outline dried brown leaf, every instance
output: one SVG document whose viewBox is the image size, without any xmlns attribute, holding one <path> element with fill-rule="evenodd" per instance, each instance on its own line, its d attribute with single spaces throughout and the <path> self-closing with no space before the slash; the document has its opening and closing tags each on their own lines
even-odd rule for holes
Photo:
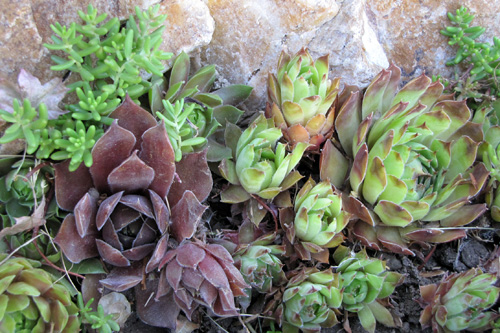
<svg viewBox="0 0 500 333">
<path fill-rule="evenodd" d="M 68 112 L 59 108 L 59 104 L 69 89 L 64 85 L 61 78 L 55 78 L 42 85 L 39 79 L 23 69 L 21 69 L 18 78 L 18 85 L 4 79 L 0 79 L 0 108 L 9 112 L 13 112 L 12 103 L 13 99 L 17 99 L 21 101 L 26 98 L 31 102 L 32 107 L 36 108 L 40 103 L 44 103 L 47 106 L 49 119 L 55 119 Z"/>
<path fill-rule="evenodd" d="M 40 227 L 46 223 L 44 216 L 46 202 L 44 197 L 41 202 L 35 209 L 31 216 L 26 216 L 15 218 L 16 224 L 11 227 L 6 227 L 0 231 L 0 239 L 8 235 L 14 235 L 26 231 L 30 230 L 36 227 Z"/>
</svg>

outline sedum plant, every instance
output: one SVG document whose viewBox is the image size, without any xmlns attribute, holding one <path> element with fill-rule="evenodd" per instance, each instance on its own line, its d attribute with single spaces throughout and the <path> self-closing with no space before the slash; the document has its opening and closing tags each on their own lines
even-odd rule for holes
<svg viewBox="0 0 500 333">
<path fill-rule="evenodd" d="M 388 271 L 385 262 L 379 259 L 369 257 L 365 250 L 357 253 L 352 253 L 349 248 L 341 245 L 337 249 L 333 255 L 334 260 L 338 263 L 336 270 L 340 275 L 340 287 L 343 291 L 342 302 L 342 306 L 346 311 L 357 313 L 359 319 L 363 328 L 370 332 L 375 332 L 376 321 L 390 327 L 396 327 L 399 323 L 382 302 L 382 299 L 389 297 L 394 291 L 396 286 L 401 283 L 404 278 L 401 274 Z"/>
<path fill-rule="evenodd" d="M 483 273 L 480 269 L 474 268 L 461 273 L 455 273 L 445 277 L 440 283 L 423 286 L 419 287 L 422 298 L 422 305 L 424 309 L 421 314 L 420 321 L 423 328 L 430 327 L 435 332 L 485 331 L 492 328 L 493 322 L 500 316 L 495 312 L 487 310 L 497 302 L 500 293 L 500 289 L 494 285 L 498 278 L 493 274 Z"/>
<path fill-rule="evenodd" d="M 282 326 L 284 332 L 299 332 L 299 328 L 302 332 L 315 332 L 319 331 L 323 328 L 333 327 L 338 321 L 334 310 L 340 307 L 342 299 L 342 291 L 340 285 L 339 275 L 329 270 L 320 271 L 315 268 L 305 268 L 292 278 L 289 282 L 283 294 L 282 301 Z"/>
<path fill-rule="evenodd" d="M 471 114 L 464 102 L 444 100 L 442 85 L 423 75 L 411 81 L 398 91 L 397 87 L 400 80 L 400 69 L 392 65 L 387 70 L 383 70 L 370 84 L 362 98 L 360 91 L 352 92 L 342 106 L 335 122 L 340 143 L 347 156 L 354 158 L 349 175 L 351 193 L 347 207 L 361 220 L 354 225 L 353 233 L 367 245 L 377 249 L 384 247 L 398 253 L 413 254 L 409 247 L 412 243 L 445 242 L 466 236 L 465 231 L 453 228 L 468 224 L 485 211 L 485 204 L 467 205 L 485 184 L 488 172 L 483 163 L 474 166 L 478 145 L 467 133 L 470 123 Z M 342 186 L 345 175 L 347 160 L 336 161 L 344 157 L 331 141 L 323 151 L 321 165 L 321 177 Z"/>
<path fill-rule="evenodd" d="M 338 92 L 340 79 L 328 80 L 329 58 L 328 54 L 314 60 L 307 49 L 303 48 L 292 57 L 283 51 L 280 56 L 278 63 L 278 71 L 276 75 L 270 73 L 268 80 L 268 102 L 266 110 L 266 116 L 273 119 L 276 126 L 282 129 L 284 138 L 293 145 L 299 142 L 311 143 L 311 148 L 318 148 L 321 143 L 331 136 L 333 129 L 335 113 L 334 105 Z"/>
<path fill-rule="evenodd" d="M 81 80 L 71 84 L 70 88 L 77 91 L 80 103 L 69 106 L 73 119 L 86 121 L 91 120 L 100 121 L 115 109 L 127 93 L 135 101 L 149 90 L 151 83 L 148 79 L 153 75 L 162 76 L 165 68 L 162 62 L 170 58 L 172 54 L 164 52 L 160 49 L 162 32 L 165 28 L 162 24 L 166 17 L 165 15 L 158 15 L 159 5 L 153 6 L 143 12 L 136 6 L 136 17 L 131 16 L 122 28 L 118 18 L 113 18 L 105 22 L 107 14 L 98 15 L 96 9 L 90 4 L 86 13 L 78 11 L 83 24 L 72 23 L 69 27 L 57 23 L 50 28 L 56 33 L 52 37 L 52 44 L 44 44 L 48 49 L 63 52 L 66 57 L 52 56 L 53 61 L 57 64 L 50 68 L 57 71 L 68 70 L 79 74 Z M 149 74 L 142 76 L 141 71 Z"/>
<path fill-rule="evenodd" d="M 20 257 L 11 259 L 1 254 L 0 269 L 0 311 L 0 331 L 8 333 L 19 332 L 75 332 L 79 330 L 80 322 L 78 315 L 78 308 L 71 299 L 70 293 L 64 285 L 56 280 L 52 275 L 40 268 L 41 264 L 37 261 Z"/>
<path fill-rule="evenodd" d="M 281 131 L 272 124 L 272 120 L 267 119 L 261 113 L 244 132 L 233 125 L 227 125 L 225 134 L 226 144 L 232 151 L 232 158 L 224 159 L 219 166 L 219 170 L 224 178 L 231 184 L 221 194 L 221 201 L 228 203 L 238 203 L 251 201 L 248 206 L 250 219 L 257 224 L 261 221 L 264 216 L 250 210 L 257 197 L 266 200 L 271 200 L 279 194 L 292 186 L 302 178 L 298 171 L 294 171 L 308 145 L 307 143 L 298 143 L 290 154 L 286 152 L 286 145 L 277 142 L 282 136 Z"/>
<path fill-rule="evenodd" d="M 452 25 L 441 30 L 441 34 L 449 38 L 448 45 L 456 45 L 458 48 L 454 59 L 447 62 L 447 65 L 456 65 L 462 62 L 470 63 L 472 66 L 470 73 L 473 82 L 486 79 L 493 89 L 492 95 L 499 95 L 498 83 L 495 77 L 500 75 L 500 69 L 498 69 L 500 54 L 500 39 L 496 37 L 493 38 L 493 44 L 479 42 L 475 40 L 485 32 L 485 28 L 478 26 L 470 26 L 475 16 L 468 12 L 468 9 L 463 6 L 456 10 L 455 14 L 449 12 L 448 17 Z"/>
<path fill-rule="evenodd" d="M 281 224 L 286 233 L 288 241 L 294 246 L 294 250 L 302 260 L 311 260 L 311 254 L 314 258 L 322 262 L 328 263 L 329 254 L 328 249 L 338 246 L 344 239 L 342 232 L 349 222 L 350 214 L 343 210 L 341 196 L 328 181 L 324 181 L 317 184 L 310 178 L 302 187 L 295 197 L 293 212 L 291 208 L 285 208 L 280 211 L 280 218 Z"/>
</svg>

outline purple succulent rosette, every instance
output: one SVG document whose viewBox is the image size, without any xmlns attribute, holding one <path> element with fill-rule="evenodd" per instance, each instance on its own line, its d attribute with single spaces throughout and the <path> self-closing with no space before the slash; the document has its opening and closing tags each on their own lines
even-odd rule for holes
<svg viewBox="0 0 500 333">
<path fill-rule="evenodd" d="M 119 281 L 128 272 L 135 277 L 138 263 L 152 254 L 147 262 L 152 266 L 160 259 L 166 250 L 169 233 L 192 236 L 206 207 L 200 203 L 206 199 L 212 187 L 212 180 L 206 159 L 206 151 L 191 154 L 176 164 L 173 150 L 163 123 L 158 124 L 151 114 L 134 103 L 127 97 L 123 104 L 110 115 L 115 120 L 106 132 L 96 143 L 92 151 L 93 164 L 89 169 L 82 164 L 75 172 L 68 172 L 68 160 L 55 166 L 55 192 L 58 205 L 63 209 L 74 212 L 66 217 L 55 240 L 70 261 L 76 263 L 86 259 L 99 256 L 118 271 L 108 275 L 105 285 L 110 288 L 124 290 Z M 133 283 L 126 284 L 128 289 L 141 281 L 135 278 Z"/>
</svg>

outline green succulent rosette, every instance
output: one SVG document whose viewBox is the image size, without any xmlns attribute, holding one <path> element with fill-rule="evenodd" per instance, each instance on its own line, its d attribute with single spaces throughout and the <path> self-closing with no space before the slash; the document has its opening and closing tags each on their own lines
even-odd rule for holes
<svg viewBox="0 0 500 333">
<path fill-rule="evenodd" d="M 479 144 L 473 137 L 475 125 L 471 123 L 471 113 L 465 103 L 446 99 L 442 84 L 423 75 L 409 82 L 398 91 L 401 70 L 392 64 L 387 70 L 383 70 L 371 83 L 362 97 L 359 90 L 348 87 L 342 97 L 343 103 L 336 120 L 339 141 L 345 153 L 353 159 L 349 174 L 350 195 L 346 207 L 361 220 L 353 226 L 353 233 L 366 245 L 376 249 L 386 248 L 392 251 L 405 254 L 415 254 L 410 248 L 411 243 L 444 242 L 465 237 L 465 231 L 458 228 L 471 222 L 486 210 L 486 204 L 467 205 L 479 192 L 487 180 L 488 172 L 483 163 L 474 164 Z M 349 164 L 333 142 L 327 142 L 321 160 L 321 178 L 330 180 L 337 186 L 343 186 Z"/>
<path fill-rule="evenodd" d="M 294 145 L 298 142 L 310 143 L 312 149 L 317 147 L 332 135 L 335 115 L 334 103 L 338 93 L 340 79 L 328 80 L 329 58 L 328 54 L 314 60 L 307 49 L 303 48 L 292 57 L 283 51 L 279 59 L 277 75 L 269 73 L 268 84 L 268 93 L 269 99 L 266 110 L 266 116 L 273 119 L 276 125 L 282 129 L 285 139 Z"/>
<path fill-rule="evenodd" d="M 55 279 L 52 275 L 40 268 L 39 262 L 19 257 L 14 257 L 7 259 L 5 255 L 0 255 L 0 331 L 8 333 L 13 332 L 77 332 L 80 327 L 80 320 L 78 316 L 78 307 L 74 304 L 66 287 Z"/>
<path fill-rule="evenodd" d="M 45 176 L 53 173 L 47 166 L 35 172 L 31 172 L 37 165 L 36 161 L 29 159 L 7 158 L 0 160 L 0 173 L 3 174 L 0 178 L 0 202 L 4 205 L 9 216 L 13 217 L 19 217 L 29 215 L 35 204 L 35 202 L 40 203 L 43 197 L 49 188 L 48 182 Z"/>
<path fill-rule="evenodd" d="M 286 280 L 282 267 L 284 266 L 278 256 L 285 254 L 284 246 L 276 245 L 263 245 L 253 244 L 237 252 L 233 256 L 235 262 L 239 267 L 245 281 L 254 289 L 261 293 L 267 293 L 271 291 L 273 286 L 275 286 Z"/>
<path fill-rule="evenodd" d="M 401 283 L 404 278 L 401 274 L 388 271 L 385 262 L 379 259 L 369 257 L 364 249 L 357 253 L 352 253 L 349 248 L 343 246 L 339 246 L 332 257 L 338 264 L 336 272 L 340 274 L 340 286 L 343 290 L 342 306 L 346 311 L 357 313 L 362 326 L 369 332 L 375 332 L 376 321 L 390 327 L 395 327 L 399 324 L 396 318 L 379 301 L 390 296 L 394 291 L 396 286 Z"/>
<path fill-rule="evenodd" d="M 279 194 L 292 186 L 302 178 L 298 171 L 294 171 L 308 145 L 307 143 L 298 143 L 290 154 L 286 152 L 286 144 L 276 143 L 282 137 L 281 129 L 274 127 L 272 120 L 266 118 L 261 113 L 243 133 L 237 126 L 230 124 L 226 125 L 226 146 L 231 148 L 233 158 L 225 158 L 219 165 L 220 174 L 231 184 L 221 193 L 221 201 L 234 204 L 251 201 L 249 217 L 257 225 L 264 216 L 255 210 L 258 205 L 255 195 L 264 200 L 271 200 Z"/>
<path fill-rule="evenodd" d="M 320 271 L 314 268 L 311 268 L 303 270 L 291 279 L 284 292 L 282 297 L 283 305 L 283 332 L 299 332 L 299 328 L 302 332 L 318 332 L 322 328 L 333 327 L 338 321 L 334 310 L 340 307 L 342 299 L 342 291 L 339 285 L 339 275 L 330 270 Z"/>
<path fill-rule="evenodd" d="M 310 178 L 302 187 L 295 197 L 294 204 L 294 208 L 285 208 L 280 211 L 280 218 L 281 224 L 286 233 L 288 241 L 293 245 L 295 251 L 302 260 L 310 260 L 312 256 L 322 262 L 328 263 L 328 248 L 332 248 L 337 246 L 343 241 L 344 237 L 342 231 L 347 225 L 351 215 L 342 208 L 342 197 L 328 181 L 324 181 L 317 184 Z"/>
<path fill-rule="evenodd" d="M 419 287 L 422 298 L 421 303 L 424 308 L 420 317 L 420 322 L 423 328 L 431 327 L 434 332 L 452 332 L 471 331 L 482 332 L 492 328 L 494 321 L 499 318 L 498 312 L 488 311 L 497 301 L 500 293 L 500 288 L 494 286 L 498 278 L 493 274 L 483 273 L 480 269 L 474 268 L 465 272 L 453 274 L 444 278 L 440 283 L 423 286 Z"/>
</svg>

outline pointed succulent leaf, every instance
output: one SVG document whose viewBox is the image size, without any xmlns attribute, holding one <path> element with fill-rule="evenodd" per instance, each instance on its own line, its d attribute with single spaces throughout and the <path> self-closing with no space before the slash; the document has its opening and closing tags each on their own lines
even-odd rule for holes
<svg viewBox="0 0 500 333">
<path fill-rule="evenodd" d="M 54 239 L 54 242 L 61 247 L 62 251 L 69 260 L 74 263 L 78 263 L 83 260 L 94 257 L 98 255 L 96 244 L 97 231 L 91 233 L 87 230 L 87 235 L 82 238 L 79 234 L 76 225 L 74 214 L 69 214 L 64 220 L 57 235 Z"/>
<path fill-rule="evenodd" d="M 115 193 L 121 191 L 125 191 L 125 193 L 130 193 L 142 190 L 147 189 L 155 177 L 155 171 L 137 156 L 137 151 L 134 151 L 130 156 L 112 171 L 109 173 L 107 180 L 112 193 Z"/>
<path fill-rule="evenodd" d="M 70 172 L 68 167 L 70 162 L 71 161 L 68 160 L 54 165 L 55 173 L 55 193 L 57 202 L 60 208 L 69 211 L 73 210 L 78 202 L 92 186 L 92 179 L 88 168 L 82 164 L 75 171 Z"/>
<path fill-rule="evenodd" d="M 123 162 L 127 158 L 129 157 L 132 150 L 136 143 L 136 139 L 133 133 L 119 126 L 116 119 L 111 126 L 99 140 L 97 141 L 92 150 L 93 164 L 90 168 L 90 173 L 96 188 L 100 193 L 109 192 L 109 186 L 107 182 L 107 178 L 110 172 Z"/>
<path fill-rule="evenodd" d="M 150 128 L 157 125 L 156 121 L 150 112 L 148 112 L 133 102 L 131 98 L 127 95 L 125 98 L 123 103 L 114 111 L 109 116 L 110 118 L 117 119 L 119 126 L 131 132 L 135 137 L 136 141 L 133 149 L 140 149 L 142 140 L 142 134 Z"/>
<path fill-rule="evenodd" d="M 185 239 L 190 239 L 194 234 L 197 228 L 203 213 L 206 210 L 207 206 L 201 205 L 194 193 L 190 191 L 185 191 L 182 197 L 172 209 L 171 222 L 171 232 L 178 242 L 181 242 Z"/>
</svg>

